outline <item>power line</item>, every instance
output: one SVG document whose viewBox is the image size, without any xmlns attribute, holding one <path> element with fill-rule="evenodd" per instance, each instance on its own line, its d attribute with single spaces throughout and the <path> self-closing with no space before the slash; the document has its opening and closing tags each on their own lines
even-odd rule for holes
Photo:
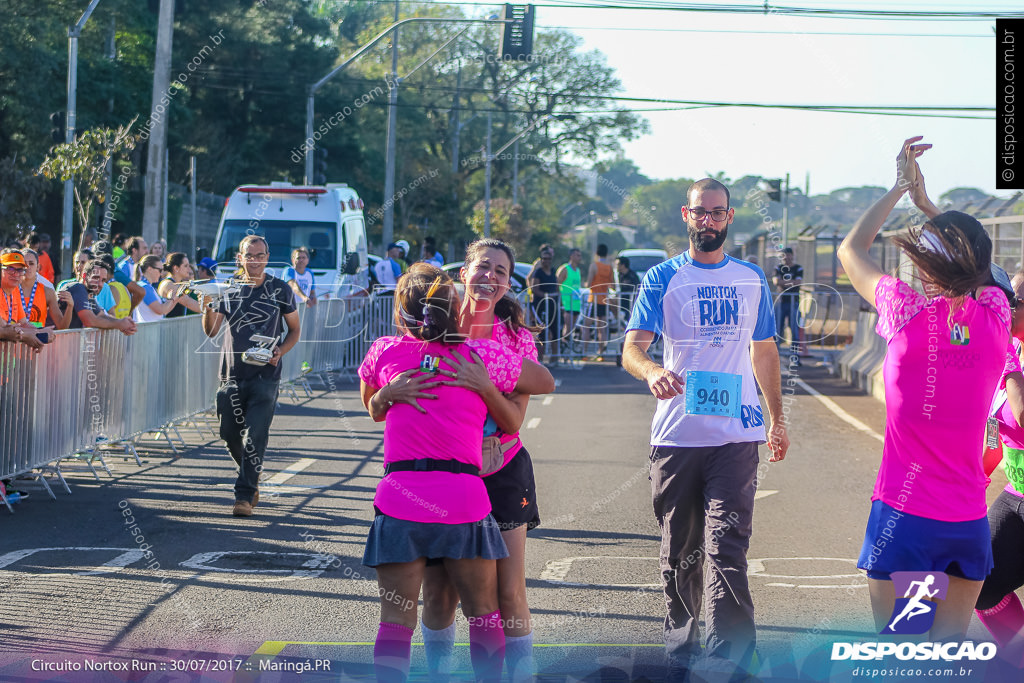
<svg viewBox="0 0 1024 683">
<path fill-rule="evenodd" d="M 534 6 L 551 8 L 629 10 L 743 14 L 754 15 L 777 15 L 838 19 L 927 20 L 990 20 L 998 18 L 1024 18 L 1024 12 L 1001 9 L 960 11 L 938 10 L 927 11 L 915 10 L 885 10 L 829 8 L 774 5 L 766 3 L 742 5 L 714 5 L 654 0 L 620 0 L 613 2 L 576 0 L 569 2 L 534 2 Z M 470 0 L 452 0 L 443 4 L 457 6 L 493 7 L 495 3 Z M 410 0 L 398 0 L 400 4 L 422 5 L 423 3 Z"/>
</svg>

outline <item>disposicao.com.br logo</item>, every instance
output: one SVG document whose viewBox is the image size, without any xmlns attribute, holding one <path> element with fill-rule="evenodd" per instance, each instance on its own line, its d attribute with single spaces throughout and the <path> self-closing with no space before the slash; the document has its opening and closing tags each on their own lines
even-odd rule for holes
<svg viewBox="0 0 1024 683">
<path fill-rule="evenodd" d="M 933 600 L 945 599 L 950 578 L 942 572 L 892 572 L 891 577 L 897 598 L 888 623 L 880 633 L 884 635 L 917 635 L 927 633 L 934 623 L 936 604 Z M 832 661 L 847 660 L 878 660 L 888 656 L 895 656 L 898 660 L 937 661 L 984 661 L 992 659 L 996 654 L 996 645 L 992 643 L 980 643 L 976 645 L 971 641 L 959 642 L 902 642 L 862 642 L 858 643 L 838 642 L 833 644 L 831 655 Z"/>
</svg>

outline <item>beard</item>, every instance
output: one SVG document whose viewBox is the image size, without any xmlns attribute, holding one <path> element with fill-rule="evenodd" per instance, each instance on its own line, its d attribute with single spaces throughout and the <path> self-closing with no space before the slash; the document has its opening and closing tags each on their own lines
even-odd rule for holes
<svg viewBox="0 0 1024 683">
<path fill-rule="evenodd" d="M 696 227 L 688 226 L 688 236 L 690 241 L 699 252 L 714 252 L 722 247 L 728 235 L 728 225 L 719 232 L 715 232 L 714 236 L 704 235 L 704 227 Z"/>
</svg>

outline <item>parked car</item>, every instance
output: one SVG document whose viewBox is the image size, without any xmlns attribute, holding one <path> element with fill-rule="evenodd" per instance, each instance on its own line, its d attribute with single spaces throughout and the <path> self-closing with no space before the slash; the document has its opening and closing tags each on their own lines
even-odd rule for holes
<svg viewBox="0 0 1024 683">
<path fill-rule="evenodd" d="M 521 262 L 516 262 L 513 271 L 510 275 L 510 287 L 513 293 L 518 295 L 528 287 L 527 278 L 533 267 L 532 264 Z M 464 261 L 459 261 L 446 264 L 442 267 L 456 282 L 460 282 L 460 269 L 464 266 Z"/>
<path fill-rule="evenodd" d="M 668 259 L 668 254 L 665 250 L 659 249 L 626 249 L 619 252 L 618 257 L 628 257 L 630 262 L 630 267 L 637 275 L 641 281 L 648 269 Z M 618 283 L 618 275 L 616 271 L 616 287 Z"/>
</svg>

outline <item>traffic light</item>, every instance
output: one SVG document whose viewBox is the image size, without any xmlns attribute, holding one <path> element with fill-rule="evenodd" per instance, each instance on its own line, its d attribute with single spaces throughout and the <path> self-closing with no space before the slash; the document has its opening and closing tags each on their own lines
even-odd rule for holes
<svg viewBox="0 0 1024 683">
<path fill-rule="evenodd" d="M 59 111 L 51 114 L 50 119 L 52 127 L 51 130 L 51 137 L 54 143 L 61 143 L 65 141 L 66 129 L 66 119 L 64 111 Z"/>
<path fill-rule="evenodd" d="M 326 174 L 327 170 L 327 162 L 328 150 L 322 147 L 315 150 L 315 162 L 314 185 L 325 185 L 327 182 L 327 178 Z"/>
<path fill-rule="evenodd" d="M 502 60 L 515 61 L 529 61 L 532 55 L 532 48 L 535 14 L 533 5 L 518 5 L 506 4 L 504 8 L 503 19 L 510 23 L 505 23 L 499 51 Z"/>
<path fill-rule="evenodd" d="M 782 179 L 775 179 L 773 180 L 765 180 L 766 188 L 766 193 L 770 201 L 781 202 L 782 196 Z"/>
</svg>

